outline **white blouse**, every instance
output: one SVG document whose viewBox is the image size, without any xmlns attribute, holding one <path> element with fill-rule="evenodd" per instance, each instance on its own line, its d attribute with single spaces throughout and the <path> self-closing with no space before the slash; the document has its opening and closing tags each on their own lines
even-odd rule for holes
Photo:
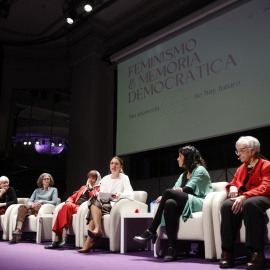
<svg viewBox="0 0 270 270">
<path fill-rule="evenodd" d="M 111 178 L 111 175 L 108 175 L 102 178 L 100 186 L 100 192 L 112 193 L 116 193 L 116 192 L 120 193 L 120 196 L 118 200 L 121 199 L 125 198 L 127 199 L 134 200 L 134 193 L 130 183 L 129 177 L 126 175 L 122 173 L 120 173 L 118 178 L 115 179 Z M 112 201 L 117 201 L 117 199 L 116 199 Z"/>
</svg>

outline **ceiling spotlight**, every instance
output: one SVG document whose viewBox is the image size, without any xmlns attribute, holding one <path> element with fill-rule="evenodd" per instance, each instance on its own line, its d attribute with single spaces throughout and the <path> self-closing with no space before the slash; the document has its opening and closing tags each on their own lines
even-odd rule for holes
<svg viewBox="0 0 270 270">
<path fill-rule="evenodd" d="M 58 141 L 58 145 L 60 148 L 63 144 L 62 141 Z"/>
<path fill-rule="evenodd" d="M 25 140 L 23 140 L 23 145 L 27 145 L 29 143 Z"/>
<path fill-rule="evenodd" d="M 37 145 L 41 145 L 41 143 L 37 138 L 35 141 L 36 146 Z"/>
<path fill-rule="evenodd" d="M 85 0 L 84 9 L 86 12 L 91 12 L 93 8 L 93 1 L 89 0 Z"/>
<path fill-rule="evenodd" d="M 52 147 L 56 146 L 56 142 L 54 140 L 50 140 L 51 146 L 54 146 Z"/>
<path fill-rule="evenodd" d="M 71 8 L 67 14 L 67 15 L 66 19 L 67 23 L 71 25 L 72 24 L 76 21 L 78 16 L 76 11 L 74 7 L 72 9 Z"/>
<path fill-rule="evenodd" d="M 28 144 L 28 145 L 32 145 L 30 144 L 32 143 L 29 139 Z"/>
</svg>

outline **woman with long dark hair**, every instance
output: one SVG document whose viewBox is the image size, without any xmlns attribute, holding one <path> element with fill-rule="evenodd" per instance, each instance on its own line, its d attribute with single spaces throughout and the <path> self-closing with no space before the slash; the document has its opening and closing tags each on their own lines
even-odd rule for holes
<svg viewBox="0 0 270 270">
<path fill-rule="evenodd" d="M 159 225 L 165 226 L 168 238 L 168 251 L 163 260 L 167 262 L 176 260 L 177 256 L 175 245 L 177 226 L 180 214 L 185 222 L 188 218 L 192 218 L 192 213 L 202 211 L 203 202 L 207 194 L 213 191 L 209 175 L 206 169 L 206 164 L 199 151 L 194 146 L 186 146 L 179 149 L 179 156 L 177 160 L 180 167 L 184 169 L 185 171 L 179 178 L 172 189 L 167 189 L 164 193 L 162 197 L 161 196 L 157 198 L 156 203 L 159 203 L 159 207 L 151 225 L 141 236 L 135 236 L 134 240 L 141 243 L 144 243 L 152 239 L 153 243 L 156 241 L 157 237 L 156 231 Z"/>
</svg>

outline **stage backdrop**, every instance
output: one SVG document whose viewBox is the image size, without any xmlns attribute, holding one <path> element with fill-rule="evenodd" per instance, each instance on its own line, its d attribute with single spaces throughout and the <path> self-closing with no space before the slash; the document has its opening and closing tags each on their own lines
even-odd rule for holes
<svg viewBox="0 0 270 270">
<path fill-rule="evenodd" d="M 270 125 L 270 52 L 270 1 L 266 0 L 245 1 L 245 3 L 215 14 L 199 25 L 192 27 L 187 27 L 176 36 L 118 64 L 117 132 L 116 147 L 117 154 L 121 155 L 193 141 L 265 126 Z"/>
</svg>

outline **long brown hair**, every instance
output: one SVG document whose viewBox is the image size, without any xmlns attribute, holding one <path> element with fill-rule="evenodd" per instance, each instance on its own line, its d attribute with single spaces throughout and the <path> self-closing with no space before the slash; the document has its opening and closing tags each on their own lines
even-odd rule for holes
<svg viewBox="0 0 270 270">
<path fill-rule="evenodd" d="M 115 159 L 117 159 L 120 163 L 121 166 L 122 164 L 122 168 L 120 169 L 120 173 L 123 173 L 124 175 L 123 166 L 123 161 L 120 157 L 116 156 L 115 156 L 110 160 Z"/>
</svg>

